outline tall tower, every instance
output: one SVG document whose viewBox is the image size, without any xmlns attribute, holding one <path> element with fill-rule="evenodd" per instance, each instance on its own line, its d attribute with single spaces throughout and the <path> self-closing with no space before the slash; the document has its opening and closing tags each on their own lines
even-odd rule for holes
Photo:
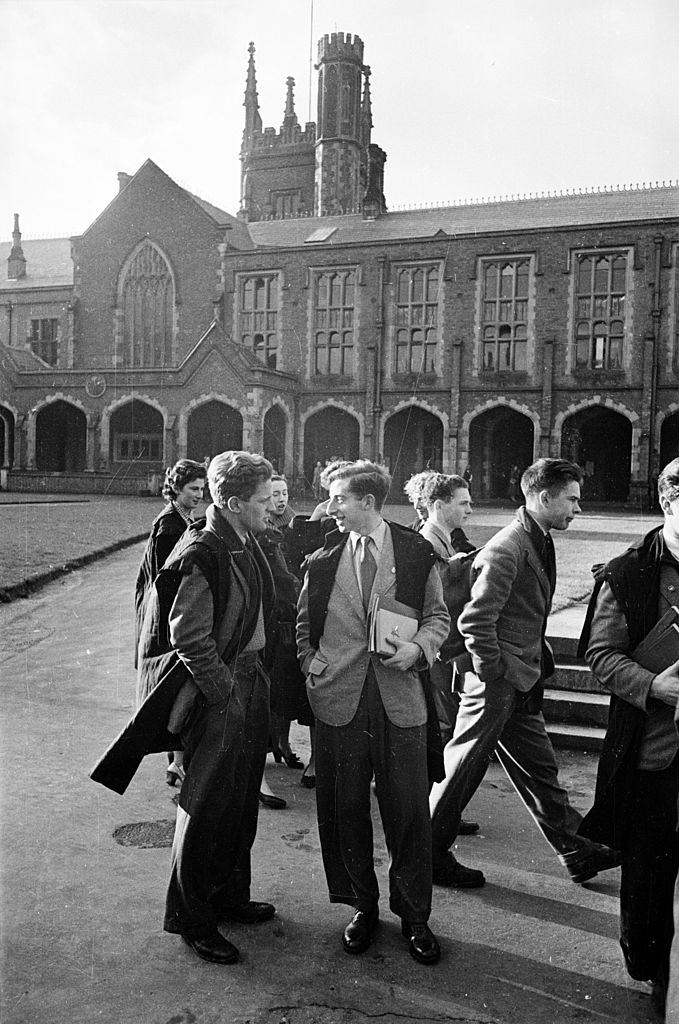
<svg viewBox="0 0 679 1024">
<path fill-rule="evenodd" d="M 316 140 L 315 199 L 315 215 L 356 212 L 361 209 L 368 179 L 368 155 L 370 143 L 371 120 L 369 88 L 363 89 L 363 79 L 370 73 L 363 63 L 364 44 L 356 34 L 333 33 L 323 37 L 318 43 L 318 114 Z"/>
<path fill-rule="evenodd" d="M 286 94 L 283 122 L 279 131 L 271 127 L 263 127 L 259 109 L 254 57 L 255 47 L 250 42 L 245 98 L 245 122 L 241 150 L 241 197 L 239 217 L 247 221 L 296 216 L 311 213 L 313 206 L 315 124 L 307 123 L 303 129 L 299 124 L 294 105 L 294 79 L 289 76 L 286 82 Z"/>
</svg>

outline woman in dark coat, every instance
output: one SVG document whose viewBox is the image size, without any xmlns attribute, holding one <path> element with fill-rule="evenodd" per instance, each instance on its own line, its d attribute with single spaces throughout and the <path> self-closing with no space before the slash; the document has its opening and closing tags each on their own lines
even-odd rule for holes
<svg viewBox="0 0 679 1024">
<path fill-rule="evenodd" d="M 202 499 L 206 480 L 206 469 L 203 464 L 182 458 L 172 468 L 167 468 L 162 493 L 168 503 L 154 520 L 138 573 L 135 588 L 135 669 L 137 665 L 137 653 L 144 617 L 147 594 L 156 576 L 189 524 L 193 523 L 193 513 Z M 172 786 L 183 778 L 182 751 L 175 751 L 173 755 L 168 755 L 170 763 L 166 775 L 167 784 Z"/>
</svg>

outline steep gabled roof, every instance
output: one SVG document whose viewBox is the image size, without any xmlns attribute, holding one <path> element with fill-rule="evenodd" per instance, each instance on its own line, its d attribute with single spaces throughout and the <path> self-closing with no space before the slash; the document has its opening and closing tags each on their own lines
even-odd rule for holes
<svg viewBox="0 0 679 1024">
<path fill-rule="evenodd" d="M 251 249 L 253 244 L 248 231 L 246 225 L 235 217 L 190 192 L 177 183 L 148 157 L 141 166 L 114 197 L 104 210 L 96 217 L 83 234 L 86 235 L 115 204 L 123 193 L 134 186 L 135 182 L 141 177 L 149 173 L 161 176 L 174 188 L 183 193 L 214 224 L 231 230 L 229 237 L 229 244 L 236 248 Z"/>
<path fill-rule="evenodd" d="M 303 247 L 310 251 L 315 247 L 430 238 L 440 234 L 453 237 L 489 233 L 623 223 L 651 220 L 679 218 L 679 185 L 651 188 L 594 192 L 460 204 L 435 208 L 389 212 L 373 220 L 364 220 L 360 214 L 288 219 L 252 222 L 248 225 L 250 234 L 257 247 Z"/>
<path fill-rule="evenodd" d="M 29 290 L 33 288 L 46 287 L 73 286 L 73 265 L 71 257 L 71 243 L 69 238 L 56 238 L 51 239 L 22 240 L 22 247 L 26 263 L 26 276 L 18 279 L 7 279 L 7 262 L 12 246 L 12 242 L 0 242 L 0 291 Z"/>
</svg>

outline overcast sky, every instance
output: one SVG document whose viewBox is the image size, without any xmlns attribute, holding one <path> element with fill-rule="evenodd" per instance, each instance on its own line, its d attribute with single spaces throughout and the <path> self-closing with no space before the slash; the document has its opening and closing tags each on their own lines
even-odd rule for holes
<svg viewBox="0 0 679 1024">
<path fill-rule="evenodd" d="M 365 43 L 364 61 L 372 68 L 373 140 L 386 150 L 385 193 L 390 208 L 496 195 L 679 178 L 679 1 L 670 0 L 313 0 L 313 53 L 319 36 L 334 31 L 357 33 Z M 118 170 L 134 173 L 149 156 L 178 183 L 235 215 L 239 201 L 239 160 L 248 43 L 254 40 L 261 117 L 265 126 L 281 127 L 287 75 L 296 79 L 296 109 L 301 124 L 309 118 L 311 0 L 0 0 L 3 46 L 3 102 L 0 111 L 0 238 L 10 238 L 13 212 L 20 212 L 24 238 L 80 234 L 116 195 Z M 315 120 L 315 71 L 311 120 Z"/>
</svg>

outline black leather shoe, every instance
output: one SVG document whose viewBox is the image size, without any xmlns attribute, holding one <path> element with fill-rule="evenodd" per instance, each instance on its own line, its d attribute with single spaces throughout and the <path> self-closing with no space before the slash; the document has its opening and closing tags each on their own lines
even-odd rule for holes
<svg viewBox="0 0 679 1024">
<path fill-rule="evenodd" d="M 434 964 L 438 962 L 441 955 L 441 951 L 439 943 L 427 924 L 416 924 L 403 919 L 401 929 L 403 936 L 409 940 L 409 951 L 411 956 L 421 964 Z"/>
<path fill-rule="evenodd" d="M 469 868 L 459 863 L 451 853 L 447 858 L 439 864 L 435 865 L 433 871 L 433 883 L 440 886 L 455 888 L 477 888 L 485 885 L 485 877 L 482 871 Z"/>
<path fill-rule="evenodd" d="M 594 848 L 574 858 L 570 858 L 564 863 L 573 883 L 581 884 L 595 877 L 599 872 L 617 867 L 621 864 L 622 858 L 621 853 L 602 844 L 594 844 Z"/>
<path fill-rule="evenodd" d="M 469 835 L 477 833 L 480 827 L 477 822 L 461 819 L 458 831 L 458 835 Z"/>
<path fill-rule="evenodd" d="M 195 937 L 183 935 L 182 937 L 186 943 L 201 959 L 218 964 L 233 964 L 239 960 L 239 950 L 224 938 L 217 930 L 207 936 Z"/>
<path fill-rule="evenodd" d="M 376 906 L 368 911 L 358 910 L 344 930 L 342 941 L 344 949 L 348 954 L 361 954 L 371 945 L 372 935 L 379 921 L 379 910 Z"/>
<path fill-rule="evenodd" d="M 267 794 L 260 792 L 259 795 L 259 800 L 262 805 L 272 809 L 284 809 L 287 805 L 286 799 L 272 795 Z"/>
<path fill-rule="evenodd" d="M 249 901 L 248 903 L 236 906 L 231 906 L 223 909 L 219 916 L 221 920 L 238 922 L 244 924 L 260 924 L 273 918 L 276 912 L 274 905 L 264 902 Z"/>
</svg>

